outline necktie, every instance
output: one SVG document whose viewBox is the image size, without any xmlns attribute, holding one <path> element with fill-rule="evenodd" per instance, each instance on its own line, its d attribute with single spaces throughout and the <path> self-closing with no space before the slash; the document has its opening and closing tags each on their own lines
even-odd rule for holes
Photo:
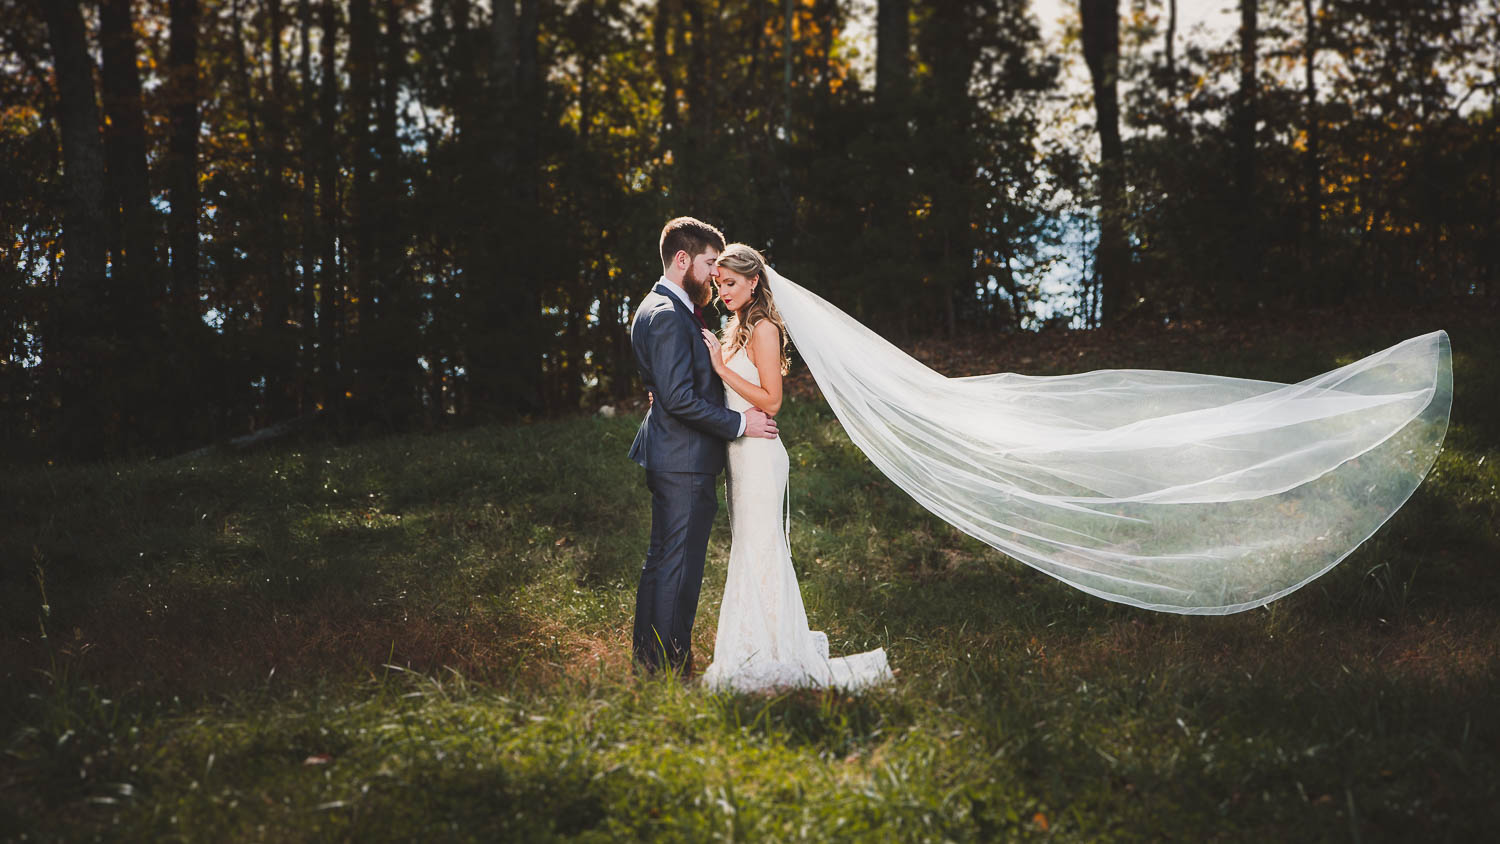
<svg viewBox="0 0 1500 844">
<path fill-rule="evenodd" d="M 700 307 L 696 305 L 694 305 L 693 313 L 698 322 L 703 329 L 707 330 L 708 326 L 707 326 L 705 317 Z"/>
</svg>

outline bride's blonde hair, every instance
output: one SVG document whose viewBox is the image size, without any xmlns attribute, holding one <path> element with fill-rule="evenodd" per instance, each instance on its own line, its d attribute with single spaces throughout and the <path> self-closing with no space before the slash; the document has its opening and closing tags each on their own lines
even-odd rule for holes
<svg viewBox="0 0 1500 844">
<path fill-rule="evenodd" d="M 760 278 L 748 303 L 732 316 L 721 334 L 721 344 L 732 350 L 743 348 L 748 344 L 754 327 L 762 320 L 769 320 L 777 326 L 780 338 L 780 368 L 783 375 L 789 373 L 788 333 L 776 306 L 765 275 L 766 261 L 763 255 L 752 247 L 742 243 L 732 243 L 722 251 L 716 262 L 719 267 L 724 267 L 750 278 Z"/>
</svg>

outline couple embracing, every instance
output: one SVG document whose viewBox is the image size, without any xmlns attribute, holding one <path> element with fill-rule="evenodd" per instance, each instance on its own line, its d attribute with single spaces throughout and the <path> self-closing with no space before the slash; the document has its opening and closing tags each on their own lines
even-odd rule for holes
<svg viewBox="0 0 1500 844">
<path fill-rule="evenodd" d="M 743 243 L 729 244 L 715 227 L 687 216 L 668 221 L 659 240 L 664 274 L 639 306 L 631 326 L 631 342 L 639 371 L 653 399 L 630 450 L 630 457 L 645 469 L 652 501 L 650 541 L 638 588 L 633 639 L 633 661 L 647 673 L 667 669 L 687 678 L 694 674 L 691 634 L 699 597 L 710 530 L 717 508 L 717 475 L 725 470 L 732 543 L 712 662 L 702 675 L 703 684 L 714 689 L 753 691 L 801 686 L 859 688 L 891 678 L 883 649 L 830 659 L 826 635 L 810 630 L 792 562 L 784 520 L 789 463 L 774 417 L 783 402 L 782 377 L 788 372 L 787 331 L 777 311 L 763 255 Z M 731 316 L 720 337 L 710 331 L 702 310 L 716 294 Z"/>
</svg>

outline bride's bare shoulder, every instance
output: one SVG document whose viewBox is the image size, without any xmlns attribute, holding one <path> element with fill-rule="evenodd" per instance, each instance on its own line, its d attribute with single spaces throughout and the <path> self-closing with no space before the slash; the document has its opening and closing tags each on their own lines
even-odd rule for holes
<svg viewBox="0 0 1500 844">
<path fill-rule="evenodd" d="M 780 344 L 780 334 L 778 326 L 771 319 L 762 319 L 753 326 L 749 343 L 752 358 L 756 348 L 778 348 Z"/>
</svg>

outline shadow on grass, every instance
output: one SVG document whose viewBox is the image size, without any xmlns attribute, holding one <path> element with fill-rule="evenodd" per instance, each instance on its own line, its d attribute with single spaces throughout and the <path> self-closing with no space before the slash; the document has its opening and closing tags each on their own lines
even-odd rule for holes
<svg viewBox="0 0 1500 844">
<path fill-rule="evenodd" d="M 721 694 L 714 697 L 724 725 L 734 730 L 776 741 L 790 747 L 816 747 L 821 751 L 840 758 L 870 748 L 888 729 L 910 723 L 911 719 L 906 702 L 877 690 L 853 694 L 837 690 L 798 689 L 772 694 Z"/>
<path fill-rule="evenodd" d="M 212 694 L 260 683 L 275 669 L 283 685 L 334 675 L 357 677 L 388 660 L 432 671 L 449 664 L 476 678 L 498 678 L 538 668 L 539 655 L 567 661 L 581 647 L 598 650 L 596 643 L 568 643 L 576 634 L 532 598 L 539 584 L 565 569 L 578 572 L 573 580 L 607 590 L 631 576 L 647 528 L 630 529 L 643 505 L 634 468 L 622 454 L 604 468 L 589 461 L 606 456 L 600 446 L 576 455 L 564 446 L 581 439 L 606 444 L 626 438 L 631 422 L 581 419 L 566 424 L 384 440 L 352 447 L 199 458 L 195 461 L 35 471 L 7 478 L 0 556 L 23 564 L 0 568 L 0 666 L 12 705 L 21 705 L 34 668 L 60 657 L 104 687 L 154 696 Z"/>
</svg>

